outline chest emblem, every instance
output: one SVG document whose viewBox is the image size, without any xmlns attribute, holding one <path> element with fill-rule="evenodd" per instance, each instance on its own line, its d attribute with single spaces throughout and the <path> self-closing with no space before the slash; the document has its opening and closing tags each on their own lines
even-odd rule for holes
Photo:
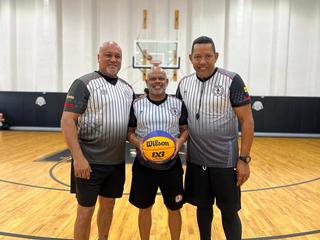
<svg viewBox="0 0 320 240">
<path fill-rule="evenodd" d="M 174 116 L 178 116 L 180 113 L 179 109 L 175 107 L 171 107 L 170 109 L 170 113 Z"/>
<path fill-rule="evenodd" d="M 222 96 L 224 92 L 224 88 L 221 86 L 216 86 L 213 88 L 213 92 L 215 96 Z"/>
</svg>

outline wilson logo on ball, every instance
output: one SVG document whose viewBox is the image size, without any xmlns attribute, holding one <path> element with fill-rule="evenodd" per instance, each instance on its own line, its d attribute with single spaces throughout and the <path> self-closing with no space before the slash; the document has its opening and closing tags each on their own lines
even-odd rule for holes
<svg viewBox="0 0 320 240">
<path fill-rule="evenodd" d="M 144 138 L 144 141 L 142 147 L 143 154 L 146 159 L 155 163 L 163 163 L 171 159 L 175 151 L 175 140 L 168 132 L 162 131 L 153 131 Z"/>
</svg>

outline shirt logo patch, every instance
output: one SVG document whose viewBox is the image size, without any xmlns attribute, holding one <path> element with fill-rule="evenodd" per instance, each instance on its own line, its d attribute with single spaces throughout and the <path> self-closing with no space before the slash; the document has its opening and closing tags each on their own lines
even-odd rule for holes
<svg viewBox="0 0 320 240">
<path fill-rule="evenodd" d="M 245 87 L 245 84 L 243 88 L 244 92 L 248 93 L 248 90 L 246 86 Z"/>
<path fill-rule="evenodd" d="M 224 92 L 224 88 L 221 86 L 215 86 L 213 90 L 215 96 L 222 96 Z"/>
<path fill-rule="evenodd" d="M 170 111 L 173 116 L 178 116 L 180 112 L 176 107 L 172 107 L 171 109 L 170 107 Z"/>
</svg>

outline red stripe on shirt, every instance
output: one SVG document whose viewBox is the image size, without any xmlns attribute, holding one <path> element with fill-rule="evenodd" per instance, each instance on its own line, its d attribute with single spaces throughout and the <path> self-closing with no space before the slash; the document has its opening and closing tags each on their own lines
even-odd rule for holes
<svg viewBox="0 0 320 240">
<path fill-rule="evenodd" d="M 65 103 L 64 106 L 65 107 L 70 107 L 70 108 L 74 107 L 74 104 L 69 103 Z"/>
</svg>

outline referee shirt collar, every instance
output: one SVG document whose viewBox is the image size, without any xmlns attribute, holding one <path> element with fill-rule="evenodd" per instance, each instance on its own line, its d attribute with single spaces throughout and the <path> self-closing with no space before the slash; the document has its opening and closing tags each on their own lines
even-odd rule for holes
<svg viewBox="0 0 320 240">
<path fill-rule="evenodd" d="M 149 94 L 147 97 L 148 100 L 152 103 L 158 106 L 164 102 L 165 102 L 168 96 L 167 94 L 166 94 L 164 99 L 163 99 L 159 101 L 155 101 L 150 99 Z"/>
<path fill-rule="evenodd" d="M 103 74 L 99 71 L 95 71 L 100 75 L 107 81 L 111 84 L 114 85 L 116 85 L 118 78 L 119 77 L 113 78 L 109 77 Z"/>
<path fill-rule="evenodd" d="M 209 77 L 205 78 L 201 78 L 197 75 L 196 75 L 198 79 L 199 80 L 203 82 L 204 82 L 210 79 L 210 77 L 211 79 L 213 75 L 217 72 L 218 68 L 216 67 L 213 72 Z"/>
</svg>

